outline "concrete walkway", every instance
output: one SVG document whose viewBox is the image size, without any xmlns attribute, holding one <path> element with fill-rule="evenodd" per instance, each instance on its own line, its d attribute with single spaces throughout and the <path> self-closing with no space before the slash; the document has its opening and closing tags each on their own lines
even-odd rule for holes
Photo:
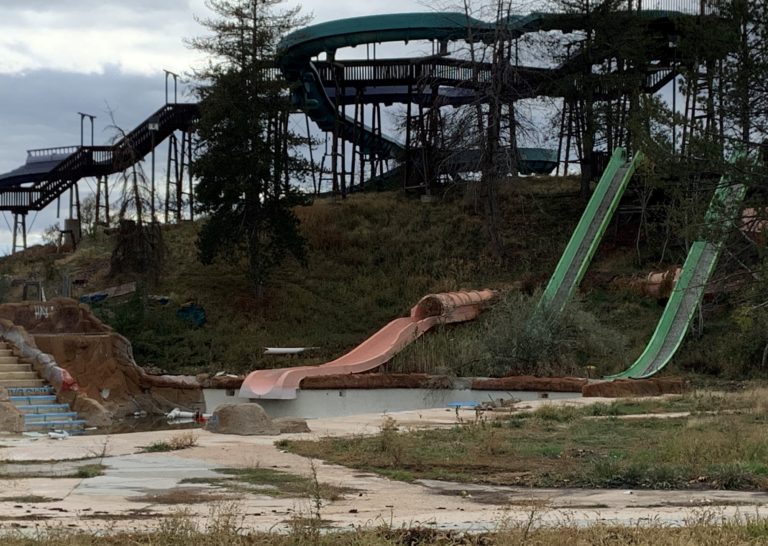
<svg viewBox="0 0 768 546">
<path fill-rule="evenodd" d="M 309 476 L 312 471 L 310 461 L 274 447 L 277 439 L 377 433 L 384 417 L 380 414 L 310 421 L 311 434 L 253 437 L 217 435 L 200 430 L 196 447 L 170 453 L 139 453 L 143 447 L 178 433 L 163 431 L 104 436 L 83 436 L 60 440 L 0 435 L 0 461 L 51 460 L 90 458 L 86 463 L 101 462 L 108 467 L 102 476 L 90 478 L 23 478 L 4 480 L 0 495 L 0 529 L 60 526 L 92 530 L 143 529 L 156 526 L 164 518 L 182 509 L 204 522 L 217 512 L 237 511 L 247 528 L 264 530 L 285 528 L 294 515 L 310 515 L 309 499 L 281 498 L 244 492 L 219 494 L 217 502 L 201 500 L 209 492 L 222 493 L 208 485 L 180 483 L 184 478 L 208 478 L 219 475 L 213 469 L 224 467 L 252 467 L 271 468 Z M 552 490 L 481 486 L 430 481 L 408 484 L 343 467 L 316 462 L 315 467 L 319 481 L 356 490 L 339 500 L 324 504 L 321 517 L 341 529 L 365 525 L 435 525 L 445 529 L 482 530 L 533 518 L 543 523 L 568 522 L 578 523 L 601 522 L 638 523 L 646 520 L 680 525 L 706 511 L 729 517 L 739 514 L 768 515 L 768 493 L 713 491 L 628 491 L 571 489 Z M 388 414 L 403 428 L 452 426 L 457 422 L 454 410 L 439 409 Z M 166 492 L 189 494 L 192 504 L 162 504 L 153 501 L 153 494 Z M 571 404 L 607 402 L 603 399 L 582 399 L 557 402 Z M 460 419 L 473 420 L 475 412 L 460 410 Z M 531 409 L 551 401 L 526 402 Z M 55 499 L 45 503 L 30 496 Z"/>
</svg>

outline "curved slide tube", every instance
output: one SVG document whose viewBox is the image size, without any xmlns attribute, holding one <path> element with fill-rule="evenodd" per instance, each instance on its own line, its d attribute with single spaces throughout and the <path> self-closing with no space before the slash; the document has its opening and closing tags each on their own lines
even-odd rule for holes
<svg viewBox="0 0 768 546">
<path fill-rule="evenodd" d="M 347 354 L 333 361 L 317 366 L 308 366 L 254 371 L 247 376 L 241 386 L 239 396 L 243 398 L 256 399 L 295 399 L 302 380 L 306 377 L 359 373 L 374 369 L 390 360 L 393 356 L 428 330 L 437 325 L 473 320 L 497 295 L 496 291 L 489 290 L 445 293 L 424 296 L 411 310 L 409 317 L 395 319 Z"/>
<path fill-rule="evenodd" d="M 416 40 L 431 40 L 446 41 L 466 39 L 471 35 L 476 41 L 491 40 L 497 25 L 472 18 L 463 13 L 445 13 L 425 12 L 369 16 L 346 19 L 313 25 L 288 34 L 279 45 L 279 56 L 281 70 L 288 81 L 298 83 L 293 90 L 293 99 L 296 105 L 306 112 L 323 131 L 332 131 L 338 122 L 342 136 L 347 140 L 353 140 L 355 136 L 362 136 L 363 147 L 366 152 L 375 152 L 386 158 L 399 158 L 404 151 L 404 144 L 385 136 L 379 136 L 368 127 L 359 125 L 351 118 L 345 116 L 337 119 L 336 107 L 328 96 L 311 58 L 323 52 L 334 52 L 340 48 L 373 43 Z M 540 30 L 546 15 L 535 13 L 528 15 L 509 18 L 508 24 L 509 30 L 517 35 Z"/>
<path fill-rule="evenodd" d="M 627 378 L 638 379 L 650 377 L 665 367 L 671 360 L 681 345 L 706 289 L 706 285 L 715 269 L 723 241 L 728 228 L 732 226 L 746 192 L 746 187 L 741 184 L 732 185 L 728 180 L 722 179 L 710 203 L 706 216 L 707 231 L 712 234 L 716 242 L 701 240 L 694 242 L 690 250 L 680 276 L 669 299 L 655 331 L 645 350 L 633 365 L 622 373 L 607 377 L 605 379 L 620 379 Z"/>
<path fill-rule="evenodd" d="M 614 152 L 559 262 L 543 294 L 538 306 L 538 311 L 545 311 L 551 314 L 559 314 L 573 295 L 581 281 L 617 208 L 627 186 L 642 158 L 642 154 L 638 151 L 629 162 L 624 148 L 617 148 Z"/>
<path fill-rule="evenodd" d="M 323 131 L 333 131 L 337 123 L 342 137 L 349 141 L 361 136 L 365 152 L 374 152 L 385 158 L 398 158 L 404 150 L 403 144 L 391 138 L 379 135 L 348 117 L 337 117 L 336 106 L 326 92 L 312 58 L 324 52 L 332 53 L 341 48 L 370 44 L 416 40 L 435 40 L 443 43 L 460 40 L 492 43 L 498 31 L 497 23 L 478 20 L 460 12 L 421 12 L 358 17 L 327 22 L 309 26 L 287 35 L 278 46 L 278 57 L 281 70 L 288 81 L 293 83 L 292 95 L 295 105 L 305 111 Z M 505 17 L 506 34 L 513 37 L 543 30 L 561 30 L 569 33 L 580 28 L 580 18 L 567 14 L 533 12 L 527 15 Z M 682 15 L 675 11 L 652 10 L 639 13 L 643 16 L 656 19 Z"/>
</svg>

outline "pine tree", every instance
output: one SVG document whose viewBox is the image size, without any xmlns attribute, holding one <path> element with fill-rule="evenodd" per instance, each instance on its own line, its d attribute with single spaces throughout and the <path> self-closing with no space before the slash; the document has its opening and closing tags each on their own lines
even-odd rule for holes
<svg viewBox="0 0 768 546">
<path fill-rule="evenodd" d="M 286 85 L 275 68 L 276 46 L 282 36 L 305 21 L 298 16 L 298 9 L 277 10 L 281 0 L 207 0 L 207 6 L 216 16 L 200 21 L 212 34 L 191 40 L 190 46 L 211 56 L 208 65 L 196 74 L 201 82 L 196 89 L 200 102 L 201 117 L 197 128 L 200 141 L 191 171 L 199 180 L 196 190 L 197 209 L 206 217 L 197 242 L 200 258 L 203 263 L 210 263 L 220 256 L 243 256 L 247 258 L 250 281 L 259 296 L 272 270 L 288 255 L 303 260 L 304 244 L 293 208 L 301 197 L 290 183 L 291 179 L 306 172 L 306 164 L 294 151 L 303 140 L 289 131 L 287 122 L 290 106 Z"/>
</svg>

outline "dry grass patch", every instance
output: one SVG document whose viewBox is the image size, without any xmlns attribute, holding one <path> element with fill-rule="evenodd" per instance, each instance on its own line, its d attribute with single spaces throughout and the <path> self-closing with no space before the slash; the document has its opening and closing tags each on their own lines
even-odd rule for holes
<svg viewBox="0 0 768 546">
<path fill-rule="evenodd" d="M 185 479 L 180 483 L 195 484 L 207 484 L 217 486 L 233 492 L 242 492 L 279 497 L 316 497 L 326 500 L 337 500 L 345 494 L 353 492 L 353 489 L 319 482 L 313 477 L 308 477 L 267 468 L 257 467 L 249 467 L 247 468 L 224 468 L 215 470 L 224 475 L 219 478 L 191 478 Z"/>
<path fill-rule="evenodd" d="M 280 441 L 279 446 L 299 454 L 407 481 L 424 478 L 465 482 L 520 486 L 672 489 L 721 489 L 768 490 L 768 414 L 755 405 L 755 393 L 736 396 L 697 394 L 648 402 L 622 401 L 596 408 L 547 405 L 533 412 L 517 414 L 490 422 L 461 423 L 450 429 L 400 431 L 391 423 L 385 421 L 379 434 L 373 436 Z M 722 414 L 693 413 L 690 417 L 619 419 L 610 416 L 648 411 L 654 403 L 670 410 L 695 409 L 707 412 L 720 407 Z M 606 419 L 594 419 L 594 414 L 608 414 Z"/>
<path fill-rule="evenodd" d="M 139 497 L 131 497 L 130 500 L 134 502 L 171 505 L 186 504 L 200 504 L 212 502 L 218 502 L 232 499 L 231 495 L 226 495 L 202 488 L 173 488 L 164 491 L 149 493 Z"/>
<path fill-rule="evenodd" d="M 254 533 L 242 528 L 237 517 L 212 522 L 206 527 L 183 515 L 163 518 L 159 529 L 155 531 L 135 531 L 110 535 L 62 530 L 36 531 L 33 536 L 10 532 L 3 535 L 3 546 L 115 546 L 127 544 L 134 546 L 271 546 L 500 546 L 523 545 L 550 546 L 599 544 L 605 546 L 667 546 L 722 545 L 757 546 L 768 544 L 768 523 L 765 519 L 744 517 L 731 521 L 720 521 L 720 513 L 706 512 L 680 526 L 673 526 L 655 522 L 625 526 L 604 524 L 586 526 L 566 521 L 552 526 L 541 525 L 541 517 L 546 513 L 533 510 L 529 519 L 521 523 L 499 520 L 497 531 L 471 534 L 424 527 L 406 528 L 393 528 L 385 525 L 377 528 L 358 528 L 341 532 L 328 531 L 308 533 L 301 527 L 291 526 L 288 533 Z M 313 521 L 309 524 L 316 527 L 319 522 Z"/>
<path fill-rule="evenodd" d="M 198 435 L 192 431 L 186 431 L 170 438 L 171 439 L 155 442 L 141 448 L 143 453 L 151 453 L 177 451 L 190 448 L 196 446 L 198 441 Z"/>
</svg>

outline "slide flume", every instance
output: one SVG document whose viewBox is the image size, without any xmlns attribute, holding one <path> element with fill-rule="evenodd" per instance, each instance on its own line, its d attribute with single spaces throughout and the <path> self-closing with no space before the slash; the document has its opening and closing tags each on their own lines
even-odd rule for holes
<svg viewBox="0 0 768 546">
<path fill-rule="evenodd" d="M 554 315 L 560 313 L 573 295 L 581 281 L 597 249 L 629 182 L 642 158 L 642 154 L 638 152 L 628 161 L 626 151 L 622 148 L 616 148 L 575 230 L 539 302 L 538 311 L 543 311 Z"/>
<path fill-rule="evenodd" d="M 322 53 L 335 54 L 336 50 L 360 45 L 417 40 L 432 40 L 442 43 L 460 40 L 492 42 L 499 31 L 496 22 L 481 21 L 460 12 L 422 12 L 365 16 L 320 23 L 300 29 L 286 36 L 277 47 L 280 68 L 287 81 L 292 83 L 292 101 L 302 110 L 324 131 L 330 132 L 337 128 L 341 137 L 349 141 L 361 139 L 365 153 L 374 152 L 384 158 L 400 159 L 405 145 L 386 135 L 380 135 L 349 117 L 339 115 L 336 106 L 326 92 L 313 59 Z M 581 28 L 583 21 L 574 14 L 533 12 L 525 15 L 512 15 L 504 19 L 505 32 L 512 37 L 519 37 L 525 34 L 545 30 L 558 30 L 572 32 Z M 651 10 L 635 12 L 640 16 L 652 21 L 683 15 L 676 11 Z"/>
<path fill-rule="evenodd" d="M 467 321 L 476 318 L 485 306 L 498 295 L 492 290 L 473 291 L 444 293 L 425 296 L 411 309 L 410 316 L 393 320 L 353 350 L 336 360 L 317 366 L 307 366 L 253 371 L 247 376 L 241 386 L 239 396 L 243 398 L 256 399 L 295 399 L 302 380 L 307 377 L 359 373 L 374 369 L 390 360 L 393 356 L 424 333 L 436 325 Z"/>
<path fill-rule="evenodd" d="M 611 379 L 633 378 L 637 379 L 650 377 L 665 367 L 671 360 L 681 345 L 697 308 L 701 301 L 708 282 L 716 267 L 723 241 L 738 212 L 746 192 L 746 187 L 742 184 L 732 184 L 724 176 L 714 194 L 707 212 L 705 222 L 709 237 L 716 241 L 699 240 L 693 243 L 682 269 L 681 275 L 674 288 L 655 331 L 645 350 L 633 365 L 623 372 L 606 378 Z"/>
</svg>

